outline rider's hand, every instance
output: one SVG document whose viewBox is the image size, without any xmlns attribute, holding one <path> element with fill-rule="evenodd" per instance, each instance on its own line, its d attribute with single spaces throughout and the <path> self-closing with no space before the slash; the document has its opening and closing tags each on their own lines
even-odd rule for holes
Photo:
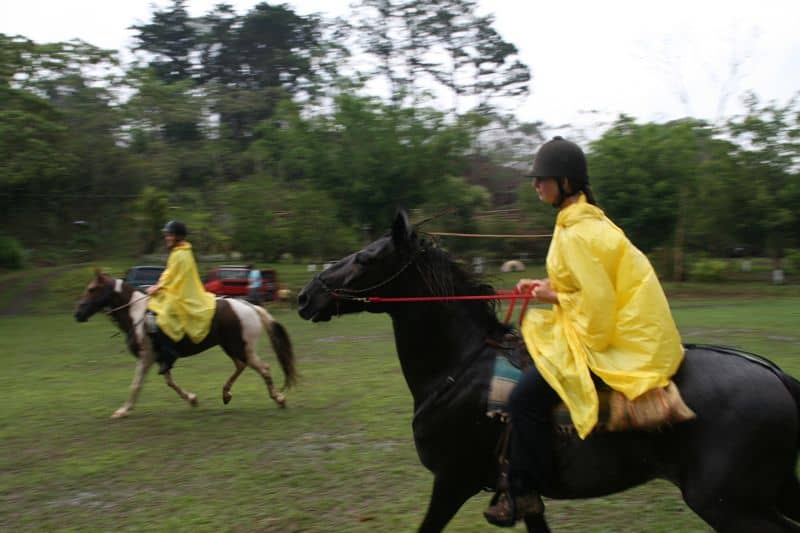
<svg viewBox="0 0 800 533">
<path fill-rule="evenodd" d="M 160 286 L 158 285 L 153 285 L 149 287 L 146 290 L 147 295 L 151 295 L 156 292 L 160 289 Z"/>
<path fill-rule="evenodd" d="M 528 295 L 532 295 L 534 289 L 542 283 L 542 280 L 537 280 L 529 279 L 523 278 L 525 279 L 520 279 L 516 286 L 516 290 L 519 294 Z"/>
<path fill-rule="evenodd" d="M 549 279 L 542 280 L 533 288 L 532 293 L 535 299 L 541 302 L 555 304 L 559 304 L 558 294 L 552 287 Z"/>
</svg>

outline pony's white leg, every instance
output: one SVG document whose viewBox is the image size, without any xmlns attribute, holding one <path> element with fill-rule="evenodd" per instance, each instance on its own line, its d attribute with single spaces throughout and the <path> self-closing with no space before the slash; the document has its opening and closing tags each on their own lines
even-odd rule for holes
<svg viewBox="0 0 800 533">
<path fill-rule="evenodd" d="M 196 394 L 186 391 L 174 382 L 171 375 L 171 371 L 167 371 L 164 375 L 164 378 L 167 385 L 178 393 L 179 396 L 188 402 L 194 407 L 198 406 L 198 402 Z"/>
<path fill-rule="evenodd" d="M 284 395 L 275 388 L 270 372 L 270 369 L 268 364 L 259 358 L 252 347 L 254 343 L 247 343 L 245 349 L 247 364 L 262 376 L 268 389 L 270 397 L 281 407 L 285 407 L 286 403 Z"/>
<path fill-rule="evenodd" d="M 224 404 L 228 404 L 232 398 L 232 394 L 230 390 L 236 380 L 246 367 L 245 363 L 237 359 L 232 359 L 236 367 L 234 372 L 224 385 L 223 388 L 222 395 Z"/>
<path fill-rule="evenodd" d="M 130 387 L 129 396 L 126 402 L 112 414 L 112 418 L 122 418 L 128 416 L 133 409 L 140 391 L 146 374 L 153 362 L 152 354 L 148 352 L 142 352 L 137 360 L 135 370 L 134 377 Z"/>
</svg>

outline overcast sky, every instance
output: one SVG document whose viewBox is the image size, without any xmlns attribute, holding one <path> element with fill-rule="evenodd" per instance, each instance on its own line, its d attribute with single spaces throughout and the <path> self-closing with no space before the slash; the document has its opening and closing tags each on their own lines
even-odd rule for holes
<svg viewBox="0 0 800 533">
<path fill-rule="evenodd" d="M 612 119 L 623 112 L 645 121 L 661 121 L 688 115 L 713 120 L 741 112 L 740 97 L 746 90 L 752 90 L 763 100 L 776 100 L 783 104 L 800 89 L 800 0 L 672 0 L 668 1 L 586 0 L 557 1 L 517 0 L 479 0 L 482 14 L 490 12 L 496 16 L 496 28 L 505 39 L 515 44 L 533 75 L 530 96 L 516 107 L 516 115 L 523 120 L 542 120 L 551 125 L 561 124 L 588 125 Z M 130 25 L 148 21 L 153 6 L 166 7 L 170 0 L 0 0 L 0 33 L 22 35 L 41 43 L 79 38 L 101 48 L 124 49 L 131 45 Z M 346 15 L 350 0 L 286 0 L 300 15 L 315 12 L 329 16 Z M 219 0 L 188 0 L 190 15 L 197 16 L 207 13 Z M 257 4 L 258 0 L 227 0 L 242 14 Z"/>
</svg>

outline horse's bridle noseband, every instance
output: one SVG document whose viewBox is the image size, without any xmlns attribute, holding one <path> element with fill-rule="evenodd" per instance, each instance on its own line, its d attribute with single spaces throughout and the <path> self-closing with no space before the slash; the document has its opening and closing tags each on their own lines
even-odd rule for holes
<svg viewBox="0 0 800 533">
<path fill-rule="evenodd" d="M 361 289 L 349 289 L 347 288 L 333 289 L 323 280 L 321 275 L 324 271 L 319 273 L 316 277 L 323 289 L 334 298 L 349 301 L 357 301 L 367 303 L 369 302 L 369 298 L 357 295 L 366 294 L 387 285 L 396 279 L 408 268 L 413 264 L 419 255 L 425 253 L 425 248 L 420 246 L 411 256 L 405 264 L 396 272 L 387 278 L 371 286 Z"/>
</svg>

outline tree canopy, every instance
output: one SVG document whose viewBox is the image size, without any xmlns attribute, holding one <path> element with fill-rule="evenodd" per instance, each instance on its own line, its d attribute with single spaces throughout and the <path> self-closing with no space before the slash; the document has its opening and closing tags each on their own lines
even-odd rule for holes
<svg viewBox="0 0 800 533">
<path fill-rule="evenodd" d="M 9 214 L 0 221 L 0 233 L 11 234 L 28 246 L 73 241 L 77 220 L 94 236 L 95 253 L 146 253 L 157 249 L 164 219 L 182 217 L 194 227 L 198 251 L 221 253 L 236 251 L 270 260 L 284 253 L 319 258 L 336 256 L 381 231 L 396 207 L 410 208 L 421 218 L 448 211 L 447 229 L 507 233 L 550 231 L 554 213 L 539 203 L 524 174 L 536 148 L 548 137 L 546 123 L 521 123 L 497 103 L 527 93 L 532 73 L 518 58 L 517 48 L 498 33 L 491 15 L 477 15 L 474 0 L 360 0 L 348 22 L 298 14 L 287 5 L 262 2 L 242 14 L 222 2 L 202 16 L 190 16 L 184 0 L 176 0 L 133 27 L 136 62 L 121 65 L 116 54 L 81 41 L 38 44 L 22 36 L 0 35 L 0 209 Z M 624 114 L 586 147 L 592 183 L 601 205 L 645 252 L 664 254 L 676 279 L 683 278 L 688 256 L 706 253 L 725 255 L 736 249 L 778 257 L 800 246 L 800 166 L 800 108 L 797 100 L 764 103 L 749 94 L 745 113 L 715 124 L 691 118 L 663 123 L 642 123 Z M 480 245 L 497 253 L 512 253 L 506 242 Z M 369 89 L 377 82 L 389 88 L 383 97 Z"/>
</svg>

